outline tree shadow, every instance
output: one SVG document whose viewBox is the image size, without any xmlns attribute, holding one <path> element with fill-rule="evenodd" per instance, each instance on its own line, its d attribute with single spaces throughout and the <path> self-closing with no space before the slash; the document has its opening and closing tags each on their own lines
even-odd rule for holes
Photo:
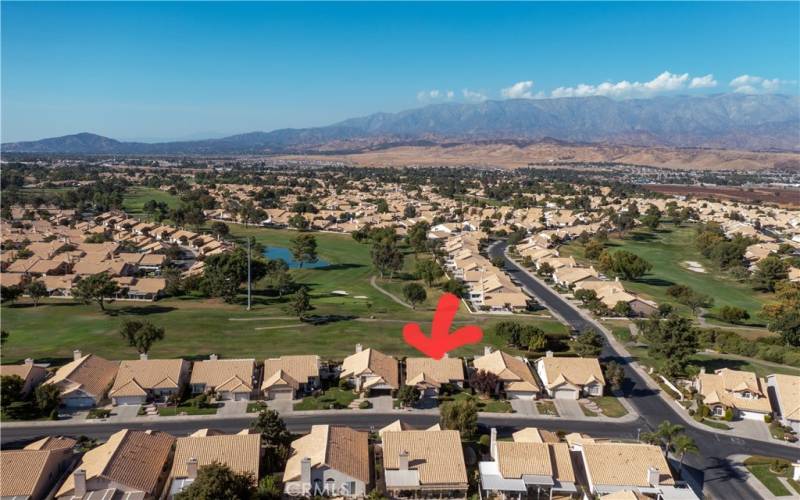
<svg viewBox="0 0 800 500">
<path fill-rule="evenodd" d="M 649 233 L 634 233 L 629 235 L 626 239 L 638 242 L 649 242 L 658 239 L 657 235 L 647 232 Z"/>
<path fill-rule="evenodd" d="M 123 315 L 140 316 L 145 316 L 153 314 L 161 314 L 171 312 L 177 310 L 177 308 L 168 306 L 163 306 L 152 304 L 154 305 L 142 306 L 138 307 L 134 306 L 126 306 L 115 309 L 106 309 L 106 315 L 114 317 Z"/>
<path fill-rule="evenodd" d="M 727 359 L 716 358 L 712 359 L 690 360 L 689 364 L 701 368 L 705 368 L 707 372 L 713 372 L 720 369 L 727 368 L 735 370 L 739 370 L 743 369 L 747 362 L 742 360 L 734 359 Z"/>
<path fill-rule="evenodd" d="M 348 321 L 358 318 L 354 315 L 308 315 L 300 318 L 300 321 L 316 326 L 334 323 L 342 321 Z"/>
<path fill-rule="evenodd" d="M 312 268 L 316 270 L 327 271 L 344 270 L 365 267 L 363 264 L 345 263 L 338 263 L 336 264 L 330 264 L 325 266 L 314 268 Z"/>
<path fill-rule="evenodd" d="M 639 283 L 653 286 L 662 287 L 668 287 L 674 285 L 675 283 L 669 280 L 661 278 L 650 277 L 652 278 L 640 278 L 635 282 Z"/>
</svg>

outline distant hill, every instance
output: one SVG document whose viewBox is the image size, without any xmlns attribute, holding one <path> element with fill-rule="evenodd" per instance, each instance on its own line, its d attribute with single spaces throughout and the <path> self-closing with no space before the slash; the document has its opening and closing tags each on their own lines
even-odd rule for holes
<svg viewBox="0 0 800 500">
<path fill-rule="evenodd" d="M 516 141 L 522 143 L 552 141 L 556 143 L 756 150 L 800 151 L 800 97 L 784 95 L 756 95 L 718 94 L 709 96 L 665 96 L 646 99 L 616 100 L 603 97 L 566 98 L 533 100 L 523 99 L 469 103 L 448 103 L 431 105 L 396 113 L 377 113 L 323 127 L 254 132 L 216 139 L 156 143 L 124 142 L 88 133 L 24 142 L 2 143 L 2 152 L 66 153 L 77 154 L 234 154 L 355 153 L 390 147 L 444 145 L 450 142 L 463 143 Z"/>
</svg>

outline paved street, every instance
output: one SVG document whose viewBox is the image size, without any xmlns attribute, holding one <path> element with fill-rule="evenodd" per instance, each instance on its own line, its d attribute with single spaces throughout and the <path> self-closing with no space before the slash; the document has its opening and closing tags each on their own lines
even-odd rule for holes
<svg viewBox="0 0 800 500">
<path fill-rule="evenodd" d="M 791 446 L 769 443 L 706 431 L 687 425 L 678 413 L 648 385 L 639 373 L 630 366 L 630 361 L 607 342 L 602 356 L 616 359 L 624 368 L 626 376 L 630 382 L 624 389 L 625 395 L 633 408 L 640 416 L 641 431 L 651 431 L 665 420 L 685 426 L 687 434 L 694 438 L 700 450 L 700 455 L 686 457 L 686 463 L 700 473 L 705 493 L 715 498 L 748 500 L 759 497 L 746 483 L 746 478 L 734 468 L 728 457 L 734 454 L 743 452 L 780 457 L 795 461 L 800 457 L 800 450 Z M 605 334 L 588 321 L 570 304 L 549 288 L 527 274 L 504 254 L 507 244 L 504 240 L 489 248 L 490 257 L 503 257 L 512 276 L 516 279 L 544 305 L 578 331 L 590 328 Z M 597 430 L 613 425 L 604 423 Z"/>
</svg>

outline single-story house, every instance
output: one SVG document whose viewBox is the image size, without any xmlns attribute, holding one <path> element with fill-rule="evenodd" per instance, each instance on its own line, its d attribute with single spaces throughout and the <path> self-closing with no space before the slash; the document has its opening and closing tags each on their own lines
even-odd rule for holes
<svg viewBox="0 0 800 500">
<path fill-rule="evenodd" d="M 708 406 L 713 414 L 717 416 L 723 416 L 728 409 L 732 410 L 735 417 L 740 418 L 763 421 L 765 415 L 770 414 L 772 410 L 766 388 L 766 383 L 753 372 L 733 370 L 726 368 L 718 370 L 713 373 L 706 373 L 702 367 L 701 372 L 695 380 L 694 385 L 698 392 L 703 398 L 703 403 Z"/>
<path fill-rule="evenodd" d="M 493 351 L 487 346 L 484 351 L 484 355 L 474 359 L 473 365 L 476 370 L 482 370 L 493 373 L 498 376 L 500 386 L 498 390 L 503 390 L 509 399 L 534 399 L 539 395 L 541 390 L 528 364 L 524 359 L 516 357 L 502 351 Z"/>
<path fill-rule="evenodd" d="M 190 382 L 193 394 L 199 394 L 205 392 L 214 392 L 218 400 L 250 400 L 256 383 L 255 376 L 255 359 L 241 359 L 221 360 L 213 353 L 208 360 L 194 362 Z"/>
<path fill-rule="evenodd" d="M 368 390 L 372 393 L 389 393 L 399 389 L 399 366 L 396 359 L 371 348 L 363 349 L 361 344 L 356 344 L 356 353 L 344 359 L 340 374 L 340 379 L 346 379 L 358 391 Z"/>
<path fill-rule="evenodd" d="M 119 369 L 113 386 L 109 394 L 114 405 L 144 404 L 149 400 L 156 400 L 163 401 L 170 397 L 179 393 L 181 386 L 187 382 L 189 370 L 189 363 L 181 359 L 148 359 L 147 354 L 142 354 L 138 360 L 125 360 L 120 362 Z"/>
<path fill-rule="evenodd" d="M 75 350 L 73 354 L 73 361 L 59 368 L 52 378 L 48 379 L 45 383 L 57 385 L 61 392 L 62 404 L 69 408 L 91 408 L 104 399 L 114 380 L 119 366 L 117 362 L 108 360 L 92 354 L 83 355 L 80 350 Z"/>
<path fill-rule="evenodd" d="M 438 360 L 427 357 L 406 358 L 405 385 L 413 386 L 420 390 L 423 396 L 431 397 L 437 395 L 442 384 L 450 384 L 457 387 L 463 387 L 465 379 L 463 361 L 459 358 L 451 358 L 446 356 Z"/>
<path fill-rule="evenodd" d="M 0 365 L 0 376 L 19 376 L 23 381 L 22 395 L 27 397 L 47 376 L 47 371 L 45 367 L 40 365 L 36 365 L 33 359 L 27 358 L 22 364 L 12 365 Z"/>
<path fill-rule="evenodd" d="M 298 393 L 302 394 L 319 386 L 320 378 L 320 357 L 315 355 L 295 355 L 268 359 L 264 363 L 263 382 L 261 386 L 261 390 L 267 399 L 294 399 Z"/>
<path fill-rule="evenodd" d="M 179 493 L 192 484 L 197 477 L 199 468 L 216 462 L 227 466 L 235 473 L 252 475 L 254 483 L 258 481 L 262 449 L 260 434 L 241 433 L 232 435 L 218 434 L 212 435 L 208 432 L 198 431 L 187 437 L 177 438 L 171 471 L 169 475 L 168 499 L 172 499 Z"/>
<path fill-rule="evenodd" d="M 327 425 L 313 425 L 310 433 L 292 442 L 292 450 L 284 471 L 283 480 L 285 493 L 290 496 L 308 496 L 313 497 L 319 495 L 341 497 L 365 497 L 372 485 L 373 469 L 367 432 L 357 431 L 348 427 Z"/>
<path fill-rule="evenodd" d="M 772 406 L 777 418 L 779 418 L 782 424 L 792 427 L 796 432 L 800 432 L 800 376 L 787 375 L 781 374 L 774 374 L 768 376 L 766 380 L 769 398 L 772 402 Z"/>
<path fill-rule="evenodd" d="M 537 373 L 544 386 L 548 396 L 558 399 L 571 399 L 576 400 L 584 396 L 602 396 L 605 381 L 599 361 L 595 358 L 565 357 L 554 357 L 549 350 L 546 356 L 537 360 L 535 364 Z"/>
</svg>

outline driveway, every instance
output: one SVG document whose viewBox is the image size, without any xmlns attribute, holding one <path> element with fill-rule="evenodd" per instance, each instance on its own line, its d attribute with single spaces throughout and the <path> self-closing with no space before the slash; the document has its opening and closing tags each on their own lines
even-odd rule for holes
<svg viewBox="0 0 800 500">
<path fill-rule="evenodd" d="M 737 436 L 757 439 L 768 440 L 772 438 L 768 427 L 766 423 L 762 421 L 742 419 L 737 421 L 727 422 L 735 431 Z"/>
<path fill-rule="evenodd" d="M 249 401 L 224 401 L 222 406 L 219 408 L 217 413 L 220 415 L 224 415 L 228 416 L 235 415 L 245 415 L 247 407 Z"/>
<path fill-rule="evenodd" d="M 585 416 L 577 400 L 563 399 L 554 399 L 552 400 L 555 405 L 560 417 L 565 418 L 570 418 L 581 419 Z"/>
<path fill-rule="evenodd" d="M 293 411 L 294 400 L 286 399 L 274 399 L 266 401 L 267 406 L 272 409 L 280 413 L 280 414 L 284 414 Z"/>
<path fill-rule="evenodd" d="M 113 407 L 111 415 L 108 420 L 112 421 L 115 420 L 123 420 L 135 418 L 137 416 L 140 406 L 141 405 L 118 405 L 120 406 Z"/>
<path fill-rule="evenodd" d="M 515 413 L 522 415 L 533 416 L 537 416 L 539 414 L 534 401 L 526 399 L 511 399 L 510 404 Z"/>
<path fill-rule="evenodd" d="M 366 399 L 371 403 L 374 410 L 383 411 L 391 411 L 393 408 L 393 400 L 391 396 L 379 396 Z"/>
</svg>

